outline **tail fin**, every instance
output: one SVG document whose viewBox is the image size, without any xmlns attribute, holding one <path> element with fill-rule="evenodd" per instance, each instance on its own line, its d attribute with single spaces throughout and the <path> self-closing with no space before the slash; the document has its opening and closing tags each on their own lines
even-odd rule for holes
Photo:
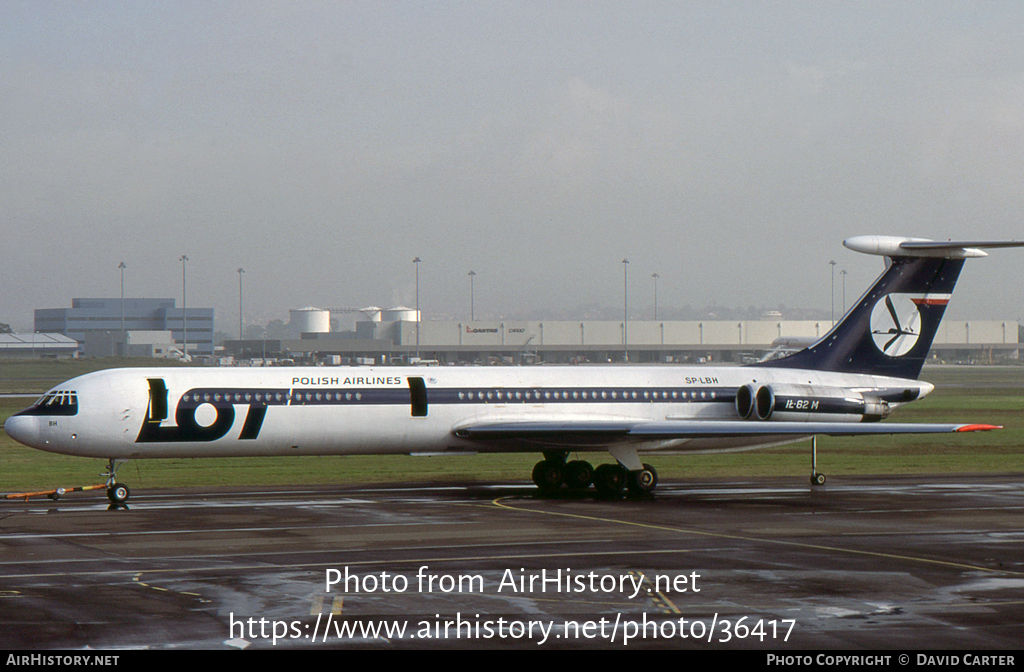
<svg viewBox="0 0 1024 672">
<path fill-rule="evenodd" d="M 887 268 L 869 289 L 831 331 L 813 345 L 792 355 L 764 363 L 758 366 L 792 368 L 881 375 L 911 379 L 918 378 L 966 258 L 988 256 L 981 248 L 1012 247 L 1024 246 L 1024 242 L 1010 241 L 966 242 L 941 242 L 886 236 L 861 236 L 844 240 L 844 246 L 856 251 L 887 256 Z"/>
</svg>

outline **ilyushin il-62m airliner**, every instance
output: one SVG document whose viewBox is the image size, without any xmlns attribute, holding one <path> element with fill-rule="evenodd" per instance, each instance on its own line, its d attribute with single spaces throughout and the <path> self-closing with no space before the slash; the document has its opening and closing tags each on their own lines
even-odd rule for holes
<svg viewBox="0 0 1024 672">
<path fill-rule="evenodd" d="M 130 489 L 116 480 L 116 466 L 130 459 L 231 456 L 441 454 L 536 452 L 544 455 L 532 472 L 540 491 L 593 488 L 607 496 L 651 493 L 657 485 L 657 471 L 640 457 L 662 453 L 731 451 L 778 445 L 821 435 L 837 436 L 978 431 L 998 428 L 979 424 L 917 424 L 882 422 L 894 408 L 927 395 L 934 386 L 917 379 L 966 258 L 986 256 L 985 248 L 1024 246 L 1024 241 L 942 242 L 886 236 L 860 236 L 843 241 L 852 250 L 886 257 L 886 270 L 830 331 L 811 346 L 782 358 L 742 367 L 672 366 L 361 368 L 115 369 L 83 375 L 53 388 L 29 408 L 7 419 L 4 430 L 20 443 L 46 451 L 108 460 L 107 494 L 116 505 L 128 499 Z M 591 452 L 609 453 L 615 461 L 595 468 L 587 461 L 567 457 Z M 812 482 L 824 483 L 824 476 L 813 471 Z"/>
</svg>

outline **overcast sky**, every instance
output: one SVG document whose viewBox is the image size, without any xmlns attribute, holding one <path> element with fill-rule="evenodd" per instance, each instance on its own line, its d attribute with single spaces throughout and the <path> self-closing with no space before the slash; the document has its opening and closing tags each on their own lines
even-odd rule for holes
<svg viewBox="0 0 1024 672">
<path fill-rule="evenodd" d="M 245 268 L 246 321 L 286 318 L 288 308 L 414 304 L 414 257 L 419 256 L 423 317 L 469 317 L 469 270 L 475 270 L 477 316 L 591 304 L 622 305 L 623 258 L 629 258 L 630 304 L 639 312 L 652 303 L 655 271 L 661 305 L 793 306 L 829 309 L 830 259 L 846 270 L 850 302 L 880 272 L 883 262 L 842 248 L 844 237 L 878 233 L 937 238 L 1024 238 L 1024 3 L 1018 2 L 386 2 L 58 2 L 2 0 L 0 9 L 0 321 L 30 329 L 33 308 L 70 306 L 71 297 L 119 296 L 119 262 L 126 262 L 126 296 L 181 298 L 182 254 L 188 255 L 188 305 L 215 307 L 219 330 L 237 330 L 239 266 Z M 967 265 L 948 315 L 961 318 L 1024 318 L 1024 252 L 1005 249 Z"/>
</svg>

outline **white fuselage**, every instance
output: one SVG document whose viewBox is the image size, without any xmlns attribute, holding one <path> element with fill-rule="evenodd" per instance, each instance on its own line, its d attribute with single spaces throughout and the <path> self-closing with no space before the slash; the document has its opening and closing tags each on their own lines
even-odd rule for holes
<svg viewBox="0 0 1024 672">
<path fill-rule="evenodd" d="M 51 452 L 111 459 L 232 456 L 389 454 L 544 451 L 538 443 L 473 440 L 456 436 L 458 428 L 486 422 L 533 422 L 609 420 L 664 421 L 678 419 L 738 420 L 736 393 L 740 387 L 752 384 L 801 385 L 858 392 L 909 390 L 908 399 L 926 395 L 933 387 L 921 381 L 793 369 L 746 367 L 578 366 L 570 367 L 384 367 L 162 368 L 114 369 L 84 375 L 55 387 L 50 402 L 10 418 L 4 429 L 19 442 Z M 795 440 L 767 435 L 752 437 L 652 440 L 636 446 L 643 451 L 700 451 L 748 448 Z M 835 420 L 849 422 L 861 419 L 854 416 L 835 416 Z M 787 419 L 799 419 L 802 408 L 796 407 Z M 604 450 L 590 444 L 578 450 Z"/>
</svg>

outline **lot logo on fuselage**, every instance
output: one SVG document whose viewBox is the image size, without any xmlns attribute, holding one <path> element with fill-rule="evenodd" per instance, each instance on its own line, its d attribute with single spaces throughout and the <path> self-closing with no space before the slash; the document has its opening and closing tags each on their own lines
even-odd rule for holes
<svg viewBox="0 0 1024 672">
<path fill-rule="evenodd" d="M 168 390 L 164 379 L 148 379 L 150 401 L 136 443 L 210 442 L 222 438 L 229 432 L 235 421 L 235 404 L 246 404 L 248 408 L 239 440 L 255 440 L 258 436 L 267 411 L 268 404 L 286 404 L 288 395 L 287 389 L 263 390 L 190 389 L 180 398 L 174 412 L 175 425 L 163 425 L 168 415 Z"/>
</svg>

